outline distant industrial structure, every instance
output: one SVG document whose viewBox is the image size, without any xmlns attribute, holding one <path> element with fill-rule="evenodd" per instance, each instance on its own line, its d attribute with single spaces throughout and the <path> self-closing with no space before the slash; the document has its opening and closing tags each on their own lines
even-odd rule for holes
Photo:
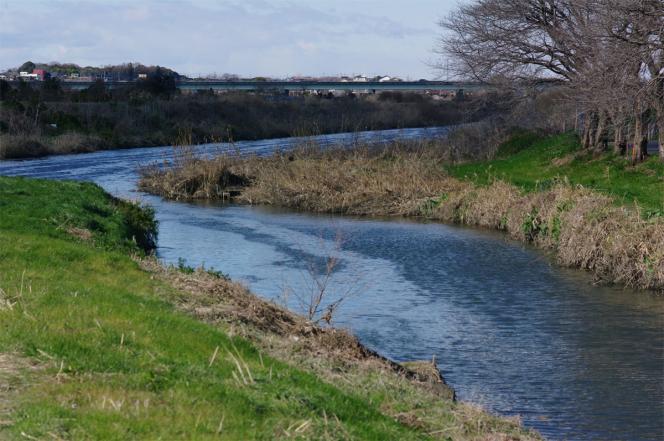
<svg viewBox="0 0 664 441">
<path fill-rule="evenodd" d="M 281 94 L 292 96 L 313 95 L 336 97 L 352 94 L 373 94 L 383 92 L 414 92 L 425 93 L 441 100 L 454 99 L 461 90 L 465 94 L 471 94 L 478 90 L 487 88 L 488 86 L 475 82 L 433 81 L 424 80 L 414 81 L 405 81 L 399 78 L 385 75 L 371 77 L 364 75 L 324 77 L 292 77 L 285 80 L 276 80 L 265 78 L 241 79 L 235 76 L 222 79 L 192 79 L 180 76 L 175 82 L 175 86 L 184 93 L 195 93 L 201 91 L 216 93 L 224 93 L 234 91 L 248 91 Z M 62 87 L 69 90 L 86 90 L 96 81 L 102 80 L 108 89 L 127 87 L 149 78 L 149 73 L 137 72 L 127 80 L 118 80 L 102 73 L 96 76 L 83 76 L 76 71 L 50 73 L 46 70 L 36 68 L 32 71 L 8 72 L 0 75 L 0 79 L 12 82 L 37 82 L 52 78 L 58 79 Z"/>
<path fill-rule="evenodd" d="M 205 80 L 181 80 L 176 82 L 176 87 L 184 92 L 210 91 L 220 93 L 231 91 L 245 91 L 280 92 L 294 95 L 306 93 L 319 94 L 334 93 L 338 91 L 344 92 L 371 93 L 390 91 L 413 92 L 455 92 L 462 90 L 471 93 L 488 87 L 480 83 L 470 82 L 419 81 L 415 82 L 399 81 L 309 81 L 263 81 L 247 80 L 227 81 Z M 90 87 L 91 81 L 64 80 L 61 87 L 72 90 L 82 90 Z M 129 86 L 135 83 L 134 81 L 105 81 L 106 86 L 111 89 Z"/>
</svg>

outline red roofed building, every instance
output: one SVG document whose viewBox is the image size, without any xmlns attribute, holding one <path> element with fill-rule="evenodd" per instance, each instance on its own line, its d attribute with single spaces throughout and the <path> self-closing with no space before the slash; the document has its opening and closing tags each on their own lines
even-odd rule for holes
<svg viewBox="0 0 664 441">
<path fill-rule="evenodd" d="M 42 81 L 49 77 L 50 75 L 48 72 L 43 69 L 34 69 L 32 73 L 33 75 L 37 75 L 37 78 Z"/>
</svg>

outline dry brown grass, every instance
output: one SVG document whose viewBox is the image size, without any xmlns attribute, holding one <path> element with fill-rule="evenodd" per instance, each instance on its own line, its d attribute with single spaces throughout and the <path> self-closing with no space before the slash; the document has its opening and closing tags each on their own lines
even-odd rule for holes
<svg viewBox="0 0 664 441">
<path fill-rule="evenodd" d="M 664 221 L 660 216 L 645 221 L 636 208 L 617 206 L 610 197 L 562 182 L 548 190 L 526 193 L 514 186 L 498 181 L 483 187 L 448 176 L 444 171 L 445 154 L 432 143 L 397 143 L 381 150 L 363 146 L 351 150 L 304 148 L 267 157 L 244 157 L 223 155 L 208 161 L 193 157 L 182 159 L 172 167 L 163 168 L 152 167 L 144 171 L 140 186 L 144 190 L 173 199 L 220 199 L 230 196 L 242 203 L 276 205 L 307 211 L 372 216 L 421 216 L 431 219 L 503 230 L 513 237 L 553 251 L 560 264 L 590 270 L 600 281 L 644 289 L 664 290 Z"/>
<path fill-rule="evenodd" d="M 45 136 L 37 134 L 24 134 L 18 135 L 0 134 L 0 160 L 5 159 L 9 159 L 39 157 L 48 155 L 89 152 L 100 150 L 108 148 L 108 144 L 98 136 L 88 135 L 72 132 L 68 132 L 57 136 Z"/>
<path fill-rule="evenodd" d="M 254 160 L 256 164 L 247 164 L 242 171 L 253 177 L 250 185 L 237 200 L 252 204 L 269 204 L 280 205 L 313 212 L 324 212 L 357 215 L 392 216 L 412 216 L 421 214 L 420 209 L 427 199 L 453 190 L 456 182 L 446 179 L 440 159 L 427 149 L 401 149 L 397 146 L 382 152 L 376 152 L 366 148 L 347 152 L 341 151 L 321 152 L 310 154 L 306 152 L 296 152 L 289 156 L 281 156 Z"/>
<path fill-rule="evenodd" d="M 421 206 L 428 199 L 462 184 L 448 179 L 442 169 L 442 158 L 440 152 L 433 148 L 433 143 L 399 143 L 385 149 L 376 149 L 369 146 L 358 146 L 353 149 L 339 149 L 322 150 L 311 146 L 284 153 L 276 153 L 270 157 L 220 155 L 208 161 L 194 156 L 186 149 L 180 151 L 172 167 L 152 166 L 143 170 L 139 188 L 175 200 L 222 198 L 231 195 L 238 201 L 253 204 L 268 204 L 285 206 L 309 211 L 364 215 L 419 215 Z"/>
<path fill-rule="evenodd" d="M 470 187 L 453 194 L 432 213 L 432 218 L 503 230 L 513 238 L 534 243 L 540 247 L 552 250 L 561 265 L 589 270 L 601 281 L 645 289 L 664 290 L 664 220 L 660 217 L 644 220 L 638 210 L 615 205 L 611 198 L 581 187 L 574 187 L 562 183 L 546 191 L 525 193 L 513 186 L 500 182 L 496 182 L 489 186 L 477 188 Z"/>
<path fill-rule="evenodd" d="M 204 321 L 218 326 L 230 335 L 237 335 L 249 339 L 264 353 L 310 372 L 349 393 L 372 397 L 380 401 L 381 410 L 400 422 L 427 433 L 435 439 L 476 440 L 539 440 L 539 435 L 523 430 L 518 419 L 497 418 L 474 404 L 454 402 L 454 391 L 445 384 L 437 368 L 429 361 L 400 365 L 384 358 L 365 347 L 354 337 L 344 330 L 319 327 L 302 317 L 273 304 L 260 299 L 239 284 L 220 278 L 203 271 L 187 274 L 172 268 L 165 268 L 150 258 L 140 262 L 142 267 L 176 288 L 178 293 L 175 302 L 180 309 Z M 296 427 L 283 427 L 284 433 L 293 433 Z"/>
</svg>

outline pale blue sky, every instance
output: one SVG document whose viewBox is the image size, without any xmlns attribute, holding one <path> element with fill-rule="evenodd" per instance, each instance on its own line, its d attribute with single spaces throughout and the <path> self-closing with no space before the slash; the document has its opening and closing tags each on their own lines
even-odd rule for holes
<svg viewBox="0 0 664 441">
<path fill-rule="evenodd" d="M 292 75 L 389 74 L 416 79 L 436 76 L 426 63 L 434 58 L 432 51 L 438 34 L 437 21 L 455 7 L 459 0 L 242 0 L 116 1 L 0 0 L 0 68 L 14 67 L 27 60 L 44 62 L 65 61 L 88 65 L 99 65 L 133 61 L 168 66 L 184 74 L 235 73 L 247 76 L 261 75 L 282 76 Z"/>
</svg>

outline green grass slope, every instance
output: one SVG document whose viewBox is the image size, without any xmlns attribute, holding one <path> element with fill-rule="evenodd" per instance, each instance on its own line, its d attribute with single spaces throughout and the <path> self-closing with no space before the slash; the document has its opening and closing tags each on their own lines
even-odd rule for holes
<svg viewBox="0 0 664 441">
<path fill-rule="evenodd" d="M 501 146 L 495 159 L 490 161 L 462 164 L 448 167 L 448 171 L 452 176 L 463 179 L 469 179 L 478 184 L 485 185 L 496 179 L 508 182 L 529 191 L 548 188 L 557 181 L 565 180 L 574 185 L 581 185 L 614 196 L 617 202 L 624 205 L 635 203 L 643 209 L 646 215 L 664 215 L 664 164 L 655 157 L 633 167 L 625 158 L 609 153 L 596 157 L 581 150 L 577 137 L 571 134 L 566 134 L 544 137 L 528 132 L 518 134 Z"/>
<path fill-rule="evenodd" d="M 113 199 L 93 184 L 0 178 L 0 356 L 1 360 L 30 360 L 38 366 L 30 369 L 17 368 L 8 392 L 0 387 L 0 439 L 219 439 L 270 439 L 306 433 L 306 438 L 419 439 L 427 436 L 382 414 L 377 404 L 363 397 L 343 392 L 311 375 L 261 354 L 245 339 L 231 338 L 219 330 L 176 311 L 166 300 L 174 289 L 153 278 L 128 257 L 128 252 L 138 253 L 152 240 L 150 216 L 130 205 Z"/>
</svg>

